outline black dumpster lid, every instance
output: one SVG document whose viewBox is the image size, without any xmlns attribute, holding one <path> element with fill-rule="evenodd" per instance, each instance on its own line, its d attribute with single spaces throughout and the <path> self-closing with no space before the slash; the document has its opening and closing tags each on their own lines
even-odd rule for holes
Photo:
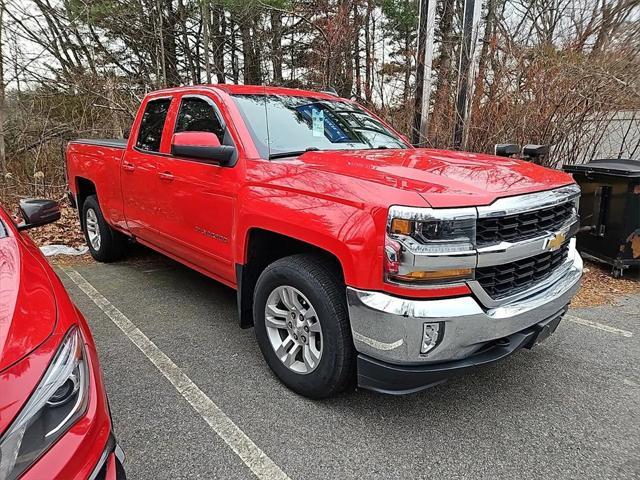
<svg viewBox="0 0 640 480">
<path fill-rule="evenodd" d="M 630 159 L 596 159 L 588 163 L 579 165 L 564 165 L 563 169 L 568 172 L 577 173 L 592 173 L 590 172 L 626 177 L 640 177 L 640 160 Z"/>
</svg>

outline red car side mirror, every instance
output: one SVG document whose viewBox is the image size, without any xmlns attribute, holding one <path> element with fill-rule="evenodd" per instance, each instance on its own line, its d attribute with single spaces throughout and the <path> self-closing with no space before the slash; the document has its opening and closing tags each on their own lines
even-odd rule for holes
<svg viewBox="0 0 640 480">
<path fill-rule="evenodd" d="M 221 144 L 218 138 L 214 133 L 201 131 L 191 131 L 189 132 L 179 132 L 174 134 L 172 139 L 171 150 L 172 155 L 179 157 L 197 159 L 201 161 L 223 165 L 229 164 L 235 156 L 235 147 Z"/>
</svg>

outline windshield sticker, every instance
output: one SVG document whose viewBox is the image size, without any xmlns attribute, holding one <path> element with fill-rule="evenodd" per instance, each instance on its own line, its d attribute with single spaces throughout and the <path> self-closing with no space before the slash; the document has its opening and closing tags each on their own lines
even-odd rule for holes
<svg viewBox="0 0 640 480">
<path fill-rule="evenodd" d="M 324 111 L 320 109 L 312 109 L 312 135 L 315 137 L 324 137 Z"/>
</svg>

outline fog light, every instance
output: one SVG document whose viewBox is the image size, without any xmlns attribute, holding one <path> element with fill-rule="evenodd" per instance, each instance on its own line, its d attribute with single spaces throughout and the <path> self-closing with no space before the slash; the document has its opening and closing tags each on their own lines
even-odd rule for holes
<svg viewBox="0 0 640 480">
<path fill-rule="evenodd" d="M 426 354 L 436 346 L 438 342 L 440 331 L 440 323 L 423 323 L 423 334 L 420 353 L 422 354 Z"/>
</svg>

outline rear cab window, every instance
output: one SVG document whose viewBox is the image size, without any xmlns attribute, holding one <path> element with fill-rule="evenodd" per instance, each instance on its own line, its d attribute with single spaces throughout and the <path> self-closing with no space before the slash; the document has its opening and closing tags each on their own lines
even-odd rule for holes
<svg viewBox="0 0 640 480">
<path fill-rule="evenodd" d="M 136 142 L 136 148 L 144 151 L 153 152 L 159 152 L 161 143 L 164 126 L 171 102 L 171 98 L 161 98 L 163 99 L 152 100 L 148 102 L 145 108 L 141 122 Z"/>
</svg>

